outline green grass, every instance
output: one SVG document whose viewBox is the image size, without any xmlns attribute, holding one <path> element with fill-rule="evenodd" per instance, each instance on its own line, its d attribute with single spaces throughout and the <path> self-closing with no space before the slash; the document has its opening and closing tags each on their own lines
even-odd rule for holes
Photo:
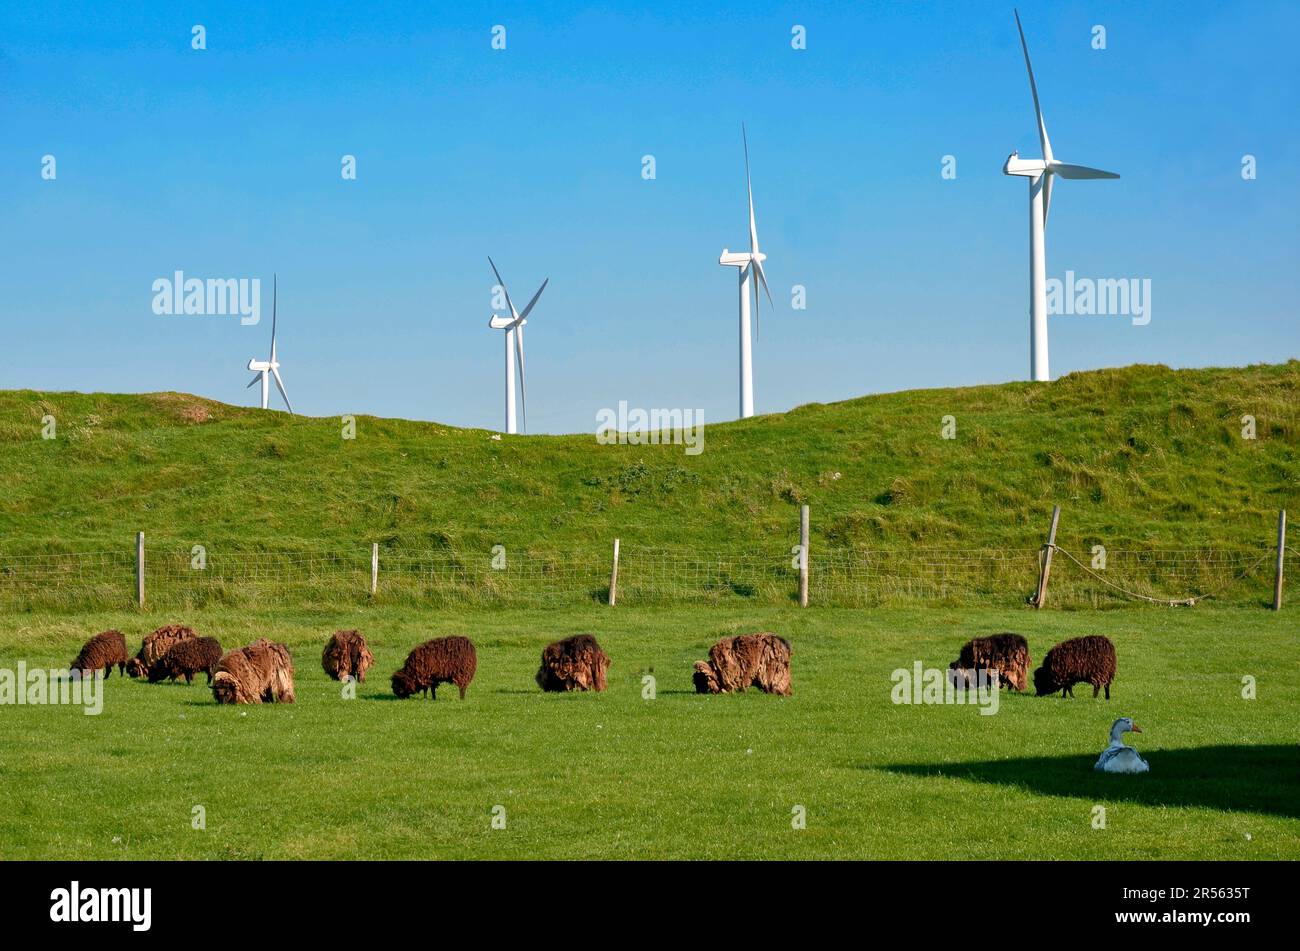
<svg viewBox="0 0 1300 951">
<path fill-rule="evenodd" d="M 312 419 L 230 406 L 180 394 L 121 395 L 0 391 L 0 530 L 7 547 L 39 550 L 72 540 L 118 548 L 139 529 L 161 539 L 220 546 L 287 538 L 324 546 L 386 546 L 486 553 L 493 544 L 579 549 L 619 536 L 630 546 L 678 545 L 725 550 L 771 547 L 785 555 L 802 502 L 814 506 L 813 536 L 820 548 L 859 545 L 1038 546 L 1053 502 L 1066 506 L 1061 538 L 1074 544 L 1091 537 L 1142 544 L 1266 543 L 1279 507 L 1300 501 L 1300 360 L 1282 365 L 1175 371 L 1151 365 L 1073 374 L 1046 386 L 1024 383 L 894 393 L 707 426 L 702 454 L 688 457 L 680 446 L 599 446 L 592 435 L 494 438 L 486 431 L 358 415 L 355 440 L 343 440 L 339 418 Z M 1241 439 L 1241 416 L 1257 419 L 1257 440 Z M 58 439 L 40 439 L 44 415 L 56 418 Z M 956 417 L 956 440 L 939 438 L 944 415 Z"/>
<path fill-rule="evenodd" d="M 945 610 L 586 608 L 562 610 L 432 612 L 401 608 L 200 611 L 185 619 L 230 648 L 265 634 L 288 643 L 296 657 L 298 702 L 293 706 L 217 707 L 206 688 L 109 679 L 103 714 L 94 718 L 70 707 L 0 707 L 0 858 L 786 858 L 1277 859 L 1300 855 L 1300 682 L 1295 675 L 1296 615 L 1249 609 L 1136 609 L 1109 613 Z M 1065 636 L 1105 632 L 1118 644 L 1119 670 L 1111 702 L 1004 695 L 994 717 L 969 706 L 894 706 L 889 674 L 918 660 L 944 667 L 967 636 L 1005 629 L 1026 633 L 1035 659 Z M 691 665 L 723 633 L 776 630 L 794 643 L 794 696 L 698 696 L 690 692 Z M 66 665 L 87 633 L 115 625 L 124 630 L 133 651 L 142 633 L 169 618 L 125 613 L 0 615 L 0 664 Z M 477 644 L 480 670 L 463 704 L 449 687 L 437 702 L 392 699 L 386 678 L 415 642 L 448 632 L 469 634 Z M 607 693 L 543 696 L 531 679 L 546 641 L 582 630 L 595 632 L 613 660 Z M 353 701 L 319 670 L 319 651 L 332 629 L 359 626 L 370 639 L 378 664 Z M 1099 776 L 1091 769 L 1113 718 L 1131 714 L 1147 731 L 1132 739 L 1152 766 L 1147 776 Z M 642 677 L 653 668 L 658 697 L 642 700 Z M 1257 678 L 1258 699 L 1242 700 L 1242 677 Z M 206 831 L 190 828 L 195 804 L 206 808 Z M 790 828 L 795 805 L 807 809 L 807 829 Z M 495 805 L 506 807 L 506 829 L 489 827 Z M 1091 828 L 1095 805 L 1106 807 L 1107 829 Z"/>
<path fill-rule="evenodd" d="M 1114 553 L 1107 577 L 1154 594 L 1201 594 L 1267 552 L 1279 507 L 1300 510 L 1300 361 L 1282 365 L 1180 371 L 1144 366 L 1069 375 L 1047 386 L 1022 383 L 882 395 L 708 427 L 701 456 L 675 446 L 598 445 L 592 435 L 496 438 L 486 431 L 358 416 L 355 439 L 342 439 L 342 422 L 237 408 L 181 394 L 0 393 L 0 664 L 66 665 L 88 634 L 119 626 L 133 642 L 164 621 L 183 620 L 233 648 L 265 635 L 287 642 L 298 660 L 297 705 L 219 709 L 206 688 L 110 680 L 102 716 L 66 707 L 0 707 L 0 858 L 584 858 L 1280 858 L 1300 855 L 1300 699 L 1295 612 L 1261 609 L 1272 588 L 1267 564 L 1195 610 L 1026 611 L 1050 506 L 1063 505 L 1060 545 L 1085 555 L 1097 543 Z M 1112 703 L 1005 695 L 996 717 L 972 707 L 894 706 L 890 673 L 918 661 L 945 667 L 968 636 L 1005 629 L 1024 631 L 1036 658 L 1065 636 L 1107 632 L 1119 646 L 1119 674 Z M 722 634 L 768 629 L 794 642 L 794 697 L 693 695 L 690 666 Z M 466 701 L 394 701 L 386 679 L 416 642 L 445 633 L 468 633 L 479 646 L 479 674 Z M 614 660 L 605 695 L 542 696 L 531 680 L 544 643 L 577 631 L 594 631 Z M 318 669 L 323 641 L 338 627 L 361 627 L 379 662 L 354 701 Z M 1146 726 L 1137 744 L 1153 767 L 1146 777 L 1097 776 L 1091 768 L 1114 718 L 1125 713 Z M 801 503 L 812 505 L 814 608 L 794 610 L 790 549 Z M 1111 595 L 1061 558 L 1054 567 L 1049 608 L 1115 605 Z M 838 608 L 829 563 L 867 548 L 886 552 L 845 589 L 882 609 Z M 149 538 L 148 610 L 130 610 L 135 531 Z M 600 607 L 613 537 L 623 543 L 619 608 Z M 969 559 L 967 575 L 942 565 L 941 549 L 981 549 L 1002 557 Z M 380 595 L 368 597 L 368 543 L 382 545 Z M 682 569 L 656 549 L 731 561 Z M 347 561 L 301 562 L 302 553 L 345 551 Z M 496 544 L 510 552 L 507 572 L 487 568 Z M 204 574 L 188 569 L 194 544 L 209 552 Z M 517 606 L 518 593 L 540 595 L 550 609 Z M 653 669 L 659 695 L 642 700 L 642 678 Z M 1241 699 L 1242 677 L 1257 678 L 1258 700 Z M 207 831 L 190 829 L 193 806 L 205 807 Z M 507 829 L 489 827 L 495 805 L 506 807 Z M 791 829 L 793 807 L 807 808 L 807 829 Z M 1203 549 L 1193 563 L 1157 549 Z M 1092 828 L 1094 805 L 1107 807 L 1107 829 Z M 939 438 L 944 416 L 956 418 L 956 439 Z M 1241 438 L 1244 415 L 1254 416 L 1257 439 Z M 58 438 L 41 439 L 44 417 L 54 417 Z"/>
<path fill-rule="evenodd" d="M 599 445 L 592 435 L 508 437 L 428 423 L 358 416 L 355 439 L 344 439 L 340 418 L 313 419 L 235 407 L 176 393 L 137 395 L 0 392 L 0 604 L 12 610 L 116 608 L 131 603 L 134 532 L 148 536 L 151 599 L 175 607 L 308 603 L 363 604 L 368 600 L 370 542 L 381 544 L 381 604 L 576 604 L 602 597 L 612 538 L 622 539 L 626 601 L 787 604 L 794 581 L 789 564 L 801 503 L 812 505 L 814 589 L 825 603 L 854 606 L 925 601 L 1014 605 L 1031 592 L 1051 505 L 1063 505 L 1059 544 L 1085 558 L 1096 543 L 1115 553 L 1110 578 L 1149 595 L 1179 597 L 1220 590 L 1235 603 L 1260 603 L 1268 594 L 1266 555 L 1280 507 L 1300 508 L 1300 360 L 1281 365 L 1175 371 L 1151 365 L 1073 374 L 1046 386 L 1024 383 L 894 393 L 707 426 L 702 455 L 686 455 L 681 446 Z M 1105 606 L 1116 596 L 1061 558 L 1053 582 L 1057 605 Z M 895 561 L 856 577 L 829 573 L 841 555 L 866 548 L 897 553 Z M 57 570 L 33 571 L 21 555 L 107 551 L 102 561 L 58 561 Z M 983 553 L 934 574 L 937 549 L 982 549 Z M 684 570 L 660 549 L 729 562 Z M 211 563 L 203 575 L 189 570 L 192 545 L 204 545 Z M 488 563 L 495 544 L 510 552 L 510 573 L 493 572 Z M 303 552 L 347 552 L 304 568 Z M 1201 548 L 1195 562 L 1151 551 Z M 956 439 L 939 438 L 945 416 L 955 418 Z M 1255 417 L 1256 439 L 1241 438 L 1245 415 Z M 45 417 L 55 420 L 57 439 L 40 439 Z"/>
</svg>

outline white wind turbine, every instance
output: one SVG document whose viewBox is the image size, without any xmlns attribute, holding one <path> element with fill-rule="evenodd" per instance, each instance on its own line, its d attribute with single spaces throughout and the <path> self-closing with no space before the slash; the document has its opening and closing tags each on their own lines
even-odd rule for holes
<svg viewBox="0 0 1300 951">
<path fill-rule="evenodd" d="M 277 359 L 276 339 L 278 283 L 277 278 L 273 275 L 273 321 L 270 354 L 269 361 L 249 360 L 247 368 L 257 373 L 247 386 L 251 387 L 261 381 L 261 409 L 267 409 L 269 397 L 269 377 L 273 375 L 277 388 L 284 400 L 289 412 L 293 413 L 279 370 L 280 365 Z"/>
<path fill-rule="evenodd" d="M 772 299 L 762 264 L 766 257 L 759 249 L 750 176 L 746 134 L 742 123 L 742 139 L 744 146 L 749 218 L 750 248 L 749 252 L 731 252 L 724 248 L 719 259 L 719 265 L 739 268 L 740 368 L 740 417 L 745 418 L 753 416 L 753 392 L 752 355 L 750 333 L 750 282 L 754 283 L 755 331 L 756 336 L 759 305 L 758 289 L 760 282 L 771 303 Z"/>
<path fill-rule="evenodd" d="M 529 315 L 549 282 L 546 278 L 521 313 L 515 309 L 505 284 L 489 255 L 489 262 L 511 312 L 509 317 L 493 315 L 489 322 L 489 328 L 505 330 L 505 368 L 506 434 L 516 434 L 515 363 L 517 354 L 523 427 L 526 433 L 526 395 L 523 329 Z"/>
<path fill-rule="evenodd" d="M 1119 174 L 1088 167 L 1060 162 L 1054 158 L 1046 130 L 1023 30 L 1016 10 L 1016 20 L 1029 77 L 1038 127 L 1042 160 L 1021 159 L 1015 150 L 1007 159 L 1003 169 L 1005 175 L 1028 177 L 1030 193 L 1030 326 L 1031 378 L 1035 381 L 1050 380 L 1048 354 L 1045 246 L 1045 232 L 1054 177 L 1059 176 L 1064 179 L 1119 179 Z"/>
</svg>

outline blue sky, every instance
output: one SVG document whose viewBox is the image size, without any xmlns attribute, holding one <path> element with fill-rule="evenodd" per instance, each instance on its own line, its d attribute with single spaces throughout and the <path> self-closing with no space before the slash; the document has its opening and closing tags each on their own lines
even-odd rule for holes
<svg viewBox="0 0 1300 951">
<path fill-rule="evenodd" d="M 764 307 L 754 356 L 757 412 L 884 391 L 1024 379 L 1028 373 L 1027 186 L 1000 173 L 1007 153 L 1040 154 L 1011 3 L 658 3 L 632 13 L 581 3 L 421 4 L 150 4 L 115 10 L 100 4 L 6 4 L 0 18 L 1 387 L 118 392 L 180 390 L 251 406 L 246 360 L 264 357 L 270 329 L 227 318 L 160 317 L 151 312 L 152 282 L 180 268 L 193 277 L 258 277 L 281 284 L 280 360 L 296 410 L 313 415 L 368 413 L 501 428 L 502 335 L 489 329 L 492 254 L 519 303 L 547 276 L 552 280 L 527 328 L 530 430 L 592 432 L 600 407 L 700 407 L 711 422 L 737 415 L 736 272 L 716 264 L 721 248 L 747 245 L 741 126 L 748 125 L 759 230 L 777 308 Z M 1121 172 L 1119 182 L 1059 182 L 1047 234 L 1048 274 L 1152 280 L 1151 323 L 1138 328 L 1125 318 L 1053 317 L 1050 322 L 1052 373 L 1149 361 L 1187 367 L 1281 361 L 1300 354 L 1299 73 L 1293 62 L 1300 4 L 1020 2 L 1056 158 Z M 207 27 L 207 50 L 191 50 L 191 25 Z M 342 155 L 356 155 L 357 180 L 340 178 Z M 791 49 L 791 25 L 806 26 L 807 50 Z M 807 310 L 790 308 L 792 285 L 807 287 Z M 1244 154 L 1257 156 L 1258 179 L 1242 180 Z M 57 180 L 41 179 L 44 154 L 56 156 Z M 493 25 L 506 26 L 506 50 L 491 49 Z M 1093 25 L 1106 27 L 1107 49 L 1091 48 Z M 656 180 L 642 180 L 644 154 L 656 156 Z M 943 155 L 956 157 L 957 178 L 941 177 Z"/>
</svg>

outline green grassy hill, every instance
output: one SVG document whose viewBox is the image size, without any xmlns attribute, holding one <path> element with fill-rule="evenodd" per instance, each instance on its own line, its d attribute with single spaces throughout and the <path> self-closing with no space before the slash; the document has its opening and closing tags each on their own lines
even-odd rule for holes
<svg viewBox="0 0 1300 951">
<path fill-rule="evenodd" d="M 211 550 L 277 548 L 364 549 L 374 540 L 388 552 L 431 551 L 484 559 L 494 544 L 520 550 L 605 553 L 616 535 L 627 550 L 664 547 L 702 552 L 760 552 L 788 559 L 801 503 L 811 504 L 814 551 L 853 549 L 1033 549 L 1041 543 L 1052 504 L 1062 503 L 1061 544 L 1086 553 L 1090 544 L 1146 549 L 1266 545 L 1270 542 L 1279 507 L 1300 510 L 1300 363 L 1179 371 L 1147 365 L 1069 375 L 1049 385 L 1021 383 L 886 394 L 706 427 L 703 453 L 688 456 L 681 446 L 598 445 L 593 435 L 510 437 L 434 424 L 357 416 L 355 439 L 344 439 L 341 419 L 293 417 L 172 393 L 137 395 L 0 392 L 0 555 L 82 550 L 128 551 L 134 531 L 144 530 L 152 545 L 205 545 Z M 955 418 L 956 439 L 940 438 L 945 415 Z M 1246 414 L 1255 418 L 1257 439 L 1241 436 Z M 57 438 L 41 439 L 46 416 L 56 420 Z"/>
</svg>

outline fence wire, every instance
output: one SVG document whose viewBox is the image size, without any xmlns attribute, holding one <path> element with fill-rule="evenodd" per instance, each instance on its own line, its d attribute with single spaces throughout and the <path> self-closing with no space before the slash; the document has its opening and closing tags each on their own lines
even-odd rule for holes
<svg viewBox="0 0 1300 951">
<path fill-rule="evenodd" d="M 242 550 L 210 548 L 200 555 L 189 547 L 158 542 L 147 548 L 145 570 L 146 603 L 169 606 L 276 603 L 317 604 L 385 603 L 556 606 L 607 601 L 612 562 L 610 550 L 514 550 L 478 553 L 381 549 L 376 594 L 371 594 L 371 549 L 367 546 L 335 550 L 300 548 Z M 1043 549 L 813 549 L 809 562 L 809 597 L 812 605 L 865 607 L 926 602 L 950 605 L 1012 605 L 1030 602 L 1037 586 Z M 1275 546 L 1184 549 L 1112 549 L 1103 556 L 1059 550 L 1052 567 L 1047 606 L 1105 607 L 1136 598 L 1161 603 L 1208 598 L 1237 603 L 1271 602 Z M 643 548 L 624 542 L 620 556 L 617 599 L 620 604 L 723 603 L 777 605 L 797 603 L 799 571 L 792 549 L 727 553 L 681 548 Z M 135 551 L 128 549 L 0 555 L 0 605 L 9 610 L 126 608 L 136 603 Z M 1283 555 L 1291 567 L 1300 559 L 1294 548 Z"/>
</svg>

